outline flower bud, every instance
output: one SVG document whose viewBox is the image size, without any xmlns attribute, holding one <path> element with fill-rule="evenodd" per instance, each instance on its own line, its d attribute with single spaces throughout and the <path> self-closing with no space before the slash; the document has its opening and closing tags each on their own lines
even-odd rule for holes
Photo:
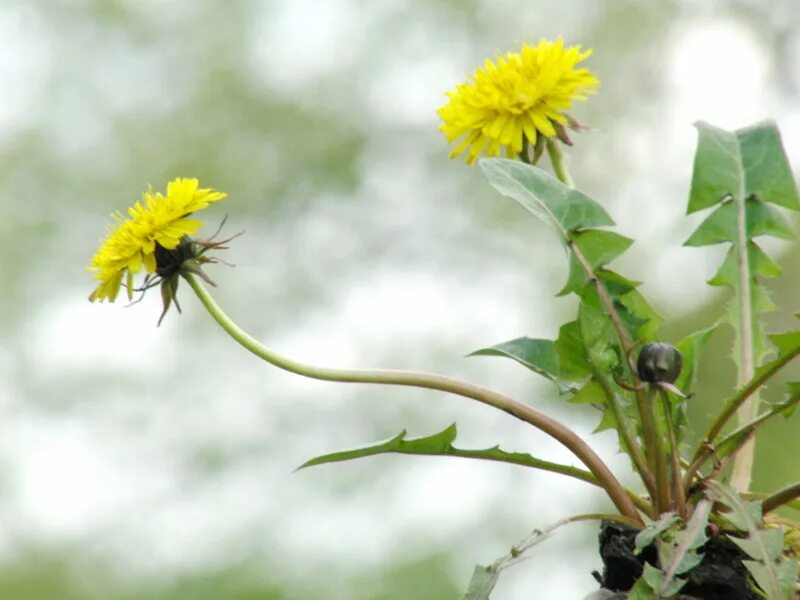
<svg viewBox="0 0 800 600">
<path fill-rule="evenodd" d="M 640 380 L 650 383 L 656 383 L 663 382 L 671 384 L 676 380 L 682 369 L 682 357 L 679 351 L 672 345 L 658 342 L 646 345 L 640 351 L 637 363 L 637 371 Z"/>
</svg>

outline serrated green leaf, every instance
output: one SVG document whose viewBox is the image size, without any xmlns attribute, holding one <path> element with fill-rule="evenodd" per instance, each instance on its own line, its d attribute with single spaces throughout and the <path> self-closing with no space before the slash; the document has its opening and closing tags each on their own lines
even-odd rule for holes
<svg viewBox="0 0 800 600">
<path fill-rule="evenodd" d="M 765 122 L 733 132 L 729 132 L 700 121 L 696 126 L 698 130 L 698 143 L 694 163 L 688 213 L 708 208 L 740 190 L 745 198 L 754 195 L 761 199 L 795 210 L 800 209 L 796 184 L 781 141 L 779 132 L 774 122 Z"/>
<path fill-rule="evenodd" d="M 787 589 L 784 578 L 782 563 L 787 562 L 782 555 L 782 529 L 764 529 L 760 502 L 745 501 L 732 488 L 714 480 L 707 480 L 703 483 L 713 499 L 727 506 L 731 510 L 724 515 L 734 526 L 747 534 L 747 539 L 728 537 L 753 559 L 753 561 L 743 561 L 761 589 L 773 600 L 788 600 L 793 593 L 794 577 L 792 581 L 792 589 Z"/>
<path fill-rule="evenodd" d="M 603 431 L 610 430 L 618 430 L 618 421 L 613 411 L 607 408 L 602 413 L 601 420 L 592 433 L 599 433 Z"/>
<path fill-rule="evenodd" d="M 741 161 L 745 169 L 745 196 L 754 195 L 790 209 L 800 210 L 800 201 L 795 180 L 786 155 L 778 128 L 773 121 L 766 121 L 736 131 L 741 151 Z"/>
<path fill-rule="evenodd" d="M 554 381 L 558 381 L 561 372 L 555 342 L 551 340 L 523 337 L 472 352 L 469 356 L 499 356 L 511 358 L 524 366 L 541 375 Z"/>
<path fill-rule="evenodd" d="M 643 570 L 642 576 L 651 588 L 656 591 L 660 589 L 663 579 L 663 573 L 652 565 L 648 563 L 645 563 Z"/>
<path fill-rule="evenodd" d="M 643 574 L 634 584 L 627 596 L 627 600 L 659 600 L 659 596 L 645 578 Z"/>
<path fill-rule="evenodd" d="M 659 539 L 658 547 L 659 553 L 659 561 L 663 568 L 664 576 L 662 584 L 658 591 L 665 597 L 670 596 L 667 591 L 672 589 L 676 582 L 680 589 L 683 584 L 676 576 L 686 573 L 697 566 L 702 560 L 700 550 L 707 540 L 706 529 L 713 504 L 709 499 L 703 497 L 697 504 L 695 510 L 684 529 L 674 532 L 670 539 Z"/>
<path fill-rule="evenodd" d="M 800 330 L 793 331 L 776 334 L 770 334 L 765 337 L 777 348 L 776 356 L 766 363 L 756 369 L 755 378 L 761 377 L 766 373 L 774 371 L 781 368 L 800 354 Z"/>
<path fill-rule="evenodd" d="M 769 235 L 790 240 L 795 235 L 782 215 L 766 203 L 772 203 L 793 209 L 800 209 L 796 186 L 775 124 L 767 121 L 731 133 L 702 122 L 697 124 L 698 142 L 688 209 L 689 213 L 722 203 L 698 228 L 685 244 L 695 246 L 731 242 L 732 246 L 719 270 L 709 283 L 731 287 L 735 296 L 729 307 L 728 318 L 737 331 L 733 357 L 738 361 L 742 351 L 743 328 L 751 329 L 751 334 L 745 337 L 753 340 L 752 355 L 756 367 L 767 351 L 759 321 L 759 313 L 773 309 L 774 305 L 760 283 L 759 278 L 776 276 L 781 271 L 751 239 L 759 235 Z M 744 203 L 744 236 L 747 249 L 739 248 L 738 205 Z M 744 300 L 752 319 L 749 323 L 742 323 L 742 293 L 750 294 Z M 741 269 L 747 263 L 747 288 L 742 280 Z M 749 367 L 739 365 L 740 369 L 752 372 Z"/>
<path fill-rule="evenodd" d="M 520 338 L 472 352 L 469 356 L 502 356 L 511 358 L 537 373 L 557 383 L 562 393 L 572 392 L 578 389 L 591 376 L 591 368 L 587 362 L 584 348 L 581 339 L 579 322 L 573 321 L 562 326 L 559 331 L 559 337 L 556 341 L 530 338 Z"/>
<path fill-rule="evenodd" d="M 452 424 L 441 432 L 430 436 L 406 440 L 407 431 L 403 430 L 397 435 L 383 442 L 368 446 L 322 455 L 309 460 L 301 465 L 297 470 L 322 464 L 344 461 L 387 453 L 432 454 L 447 454 L 457 436 L 456 424 Z"/>
<path fill-rule="evenodd" d="M 683 367 L 681 372 L 675 382 L 676 387 L 688 394 L 694 389 L 696 377 L 697 369 L 705 347 L 711 336 L 717 328 L 717 324 L 708 328 L 693 333 L 681 340 L 676 346 L 683 358 Z"/>
<path fill-rule="evenodd" d="M 800 330 L 793 331 L 776 334 L 770 334 L 767 336 L 772 343 L 776 346 L 780 357 L 793 356 L 800 352 Z"/>
<path fill-rule="evenodd" d="M 575 231 L 571 236 L 573 242 L 595 270 L 611 262 L 629 248 L 634 240 L 610 231 L 594 229 Z M 588 276 L 585 269 L 570 252 L 569 274 L 567 282 L 562 290 L 556 295 L 561 296 L 574 292 L 579 292 L 588 282 Z"/>
<path fill-rule="evenodd" d="M 469 583 L 468 588 L 462 600 L 489 600 L 492 591 L 496 585 L 499 578 L 499 572 L 491 566 L 476 565 Z"/>
<path fill-rule="evenodd" d="M 642 282 L 629 279 L 613 271 L 601 268 L 597 270 L 597 275 L 613 298 L 618 298 L 636 289 Z"/>
<path fill-rule="evenodd" d="M 623 306 L 625 310 L 621 311 L 621 316 L 630 329 L 634 339 L 642 341 L 647 340 L 651 340 L 656 337 L 656 333 L 663 320 L 661 316 L 647 301 L 644 297 L 636 288 L 619 296 L 619 303 Z"/>
<path fill-rule="evenodd" d="M 613 341 L 613 329 L 610 321 L 604 312 L 585 303 L 581 303 L 579 307 L 579 320 L 582 343 L 589 363 L 595 371 L 606 373 L 618 362 L 616 353 L 610 348 Z"/>
<path fill-rule="evenodd" d="M 793 598 L 795 589 L 797 573 L 797 560 L 784 560 L 770 568 L 762 563 L 754 560 L 750 561 L 746 560 L 743 563 L 753 577 L 760 588 L 766 591 L 770 600 L 789 600 Z M 777 591 L 767 591 L 776 587 L 777 585 Z"/>
<path fill-rule="evenodd" d="M 603 407 L 606 402 L 605 394 L 601 385 L 593 379 L 585 384 L 581 389 L 570 398 L 568 400 L 569 403 L 574 404 L 584 404 L 593 405 L 599 407 Z"/>
<path fill-rule="evenodd" d="M 738 216 L 736 203 L 732 201 L 727 201 L 706 218 L 684 244 L 686 246 L 700 246 L 713 245 L 728 242 L 737 243 L 737 226 Z M 776 210 L 772 208 L 765 202 L 755 197 L 746 198 L 745 206 L 746 234 L 748 239 L 766 235 L 790 240 L 796 238 L 791 227 L 784 217 Z"/>
<path fill-rule="evenodd" d="M 641 283 L 629 279 L 615 272 L 600 267 L 596 272 L 597 277 L 603 284 L 612 300 L 624 326 L 633 338 L 637 340 L 652 340 L 662 321 L 661 317 L 650 305 L 644 297 L 636 288 Z M 605 311 L 605 308 L 598 294 L 596 284 L 588 283 L 577 292 L 583 303 Z"/>
<path fill-rule="evenodd" d="M 759 315 L 775 307 L 759 278 L 774 276 L 779 270 L 751 240 L 761 234 L 792 240 L 794 234 L 783 216 L 768 203 L 796 210 L 800 208 L 796 186 L 775 123 L 765 122 L 730 133 L 705 123 L 698 123 L 698 141 L 687 213 L 717 206 L 684 244 L 691 247 L 731 242 L 731 249 L 711 284 L 731 286 L 734 294 L 726 316 L 735 329 L 733 357 L 737 365 L 739 385 L 749 381 L 768 351 Z M 753 455 L 753 445 L 748 443 L 735 458 L 732 477 L 736 489 L 745 489 L 749 486 Z M 738 410 L 740 426 L 756 417 L 760 395 L 756 392 L 741 405 Z"/>
<path fill-rule="evenodd" d="M 371 445 L 322 455 L 305 462 L 298 470 L 308 467 L 391 453 L 412 455 L 447 456 L 494 461 L 540 469 L 567 475 L 592 483 L 596 483 L 588 472 L 581 469 L 539 459 L 527 453 L 505 451 L 496 446 L 483 449 L 463 449 L 452 446 L 458 434 L 456 425 L 452 424 L 441 432 L 429 436 L 407 439 L 405 430 L 388 440 Z"/>
<path fill-rule="evenodd" d="M 682 356 L 683 362 L 683 369 L 674 383 L 677 388 L 687 395 L 691 394 L 694 389 L 697 371 L 705 347 L 712 334 L 716 330 L 717 325 L 693 333 L 681 340 L 676 346 Z M 686 402 L 670 394 L 669 399 L 676 439 L 680 443 L 684 436 L 688 422 L 686 410 Z"/>
<path fill-rule="evenodd" d="M 742 549 L 749 557 L 759 557 L 763 552 L 774 561 L 781 555 L 783 548 L 783 530 L 779 528 L 771 528 L 757 531 L 757 535 L 746 538 L 738 538 L 731 536 L 729 539 Z"/>
<path fill-rule="evenodd" d="M 680 516 L 673 512 L 668 512 L 663 514 L 655 521 L 649 522 L 647 526 L 638 533 L 635 538 L 635 551 L 639 552 L 654 542 L 657 537 L 665 531 L 678 524 L 681 520 Z"/>
<path fill-rule="evenodd" d="M 566 246 L 570 239 L 569 233 L 575 230 L 614 225 L 613 221 L 603 208 L 588 196 L 573 188 L 568 187 L 551 175 L 540 168 L 514 160 L 498 158 L 484 158 L 479 161 L 480 166 L 492 186 L 502 194 L 515 200 L 549 227 Z"/>
<path fill-rule="evenodd" d="M 715 205 L 738 189 L 743 173 L 739 143 L 735 133 L 726 131 L 701 121 L 695 124 L 698 131 L 698 142 L 694 160 L 691 189 L 687 213 L 692 213 Z"/>
<path fill-rule="evenodd" d="M 781 274 L 781 268 L 771 260 L 756 243 L 751 240 L 748 243 L 748 259 L 751 276 L 766 277 L 775 277 Z M 735 247 L 731 246 L 722 264 L 713 278 L 708 281 L 709 284 L 715 286 L 726 286 L 734 288 L 738 283 L 738 257 Z"/>
<path fill-rule="evenodd" d="M 655 591 L 657 598 L 669 598 L 677 594 L 684 585 L 686 581 L 675 578 L 668 581 L 666 580 L 663 572 L 648 563 L 645 563 L 643 571 L 642 577 L 647 583 L 649 587 Z"/>
<path fill-rule="evenodd" d="M 586 359 L 586 353 L 581 339 L 580 324 L 576 321 L 571 321 L 561 326 L 558 339 L 556 341 L 556 347 L 559 358 L 559 365 L 563 372 L 569 373 L 572 379 L 580 378 L 585 380 L 591 373 L 591 368 Z"/>
<path fill-rule="evenodd" d="M 685 581 L 678 579 L 674 579 L 668 582 L 664 581 L 664 573 L 649 563 L 645 563 L 641 577 L 637 580 L 627 596 L 628 600 L 658 600 L 662 598 L 669 598 L 678 593 L 685 583 Z"/>
<path fill-rule="evenodd" d="M 781 402 L 779 406 L 781 413 L 786 419 L 790 418 L 796 409 L 797 405 L 800 400 L 800 382 L 786 382 L 787 392 L 787 397 Z"/>
<path fill-rule="evenodd" d="M 715 480 L 705 480 L 704 484 L 713 499 L 727 506 L 732 510 L 724 515 L 737 529 L 746 532 L 758 531 L 762 523 L 761 502 L 743 500 L 736 491 L 727 485 Z"/>
</svg>

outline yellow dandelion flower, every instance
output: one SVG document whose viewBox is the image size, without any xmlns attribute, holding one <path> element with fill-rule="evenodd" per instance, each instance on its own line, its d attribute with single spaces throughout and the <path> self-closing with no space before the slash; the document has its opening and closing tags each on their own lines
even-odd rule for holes
<svg viewBox="0 0 800 600">
<path fill-rule="evenodd" d="M 193 213 L 205 208 L 210 204 L 224 198 L 226 194 L 210 189 L 198 189 L 198 179 L 178 178 L 168 183 L 166 195 L 150 190 L 144 193 L 141 200 L 128 209 L 128 219 L 118 212 L 113 214 L 115 224 L 109 228 L 109 232 L 88 268 L 100 282 L 90 296 L 90 301 L 115 301 L 125 276 L 128 296 L 132 300 L 134 289 L 133 278 L 143 267 L 148 274 L 156 273 L 158 266 L 157 255 L 166 255 L 165 250 L 175 250 L 185 237 L 196 233 L 204 223 L 188 217 Z"/>
<path fill-rule="evenodd" d="M 592 54 L 590 49 L 582 51 L 580 46 L 565 47 L 560 36 L 556 41 L 541 40 L 535 47 L 524 43 L 519 53 L 508 53 L 497 58 L 496 63 L 487 59 L 483 68 L 478 68 L 469 81 L 448 92 L 449 102 L 438 110 L 438 114 L 442 120 L 440 128 L 450 144 L 462 138 L 449 155 L 454 158 L 467 151 L 467 163 L 472 164 L 482 152 L 489 156 L 497 156 L 503 147 L 511 158 L 522 152 L 525 140 L 534 146 L 541 137 L 565 137 L 563 126 L 572 122 L 564 111 L 570 108 L 575 100 L 586 101 L 586 95 L 594 92 L 599 83 L 595 75 L 585 68 L 575 67 Z"/>
</svg>

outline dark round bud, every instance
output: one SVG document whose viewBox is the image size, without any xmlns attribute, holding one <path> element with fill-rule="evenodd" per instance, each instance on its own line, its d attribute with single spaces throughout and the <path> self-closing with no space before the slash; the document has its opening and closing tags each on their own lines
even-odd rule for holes
<svg viewBox="0 0 800 600">
<path fill-rule="evenodd" d="M 676 380 L 682 369 L 682 357 L 679 351 L 674 346 L 664 343 L 652 343 L 643 347 L 640 352 L 637 363 L 638 376 L 643 382 L 654 383 L 662 382 L 672 383 Z"/>
</svg>

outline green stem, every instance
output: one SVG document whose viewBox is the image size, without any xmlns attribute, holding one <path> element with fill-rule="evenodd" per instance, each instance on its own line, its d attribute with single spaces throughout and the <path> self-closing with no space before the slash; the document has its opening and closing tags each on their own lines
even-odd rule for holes
<svg viewBox="0 0 800 600">
<path fill-rule="evenodd" d="M 786 487 L 781 490 L 770 495 L 763 500 L 762 505 L 762 513 L 766 514 L 776 509 L 785 504 L 789 503 L 799 497 L 800 497 L 800 482 L 797 482 Z"/>
<path fill-rule="evenodd" d="M 235 341 L 260 358 L 279 368 L 310 378 L 331 381 L 399 385 L 439 390 L 473 399 L 503 411 L 538 428 L 563 444 L 582 462 L 597 479 L 620 513 L 637 521 L 641 520 L 634 504 L 623 487 L 607 466 L 585 441 L 565 425 L 528 405 L 490 389 L 467 382 L 442 376 L 437 374 L 409 371 L 371 369 L 367 370 L 325 368 L 306 364 L 286 358 L 265 347 L 243 330 L 225 314 L 195 276 L 189 273 L 183 275 L 208 312 Z"/>
<path fill-rule="evenodd" d="M 652 470 L 647 463 L 647 459 L 635 439 L 635 435 L 631 429 L 630 420 L 624 412 L 615 392 L 607 376 L 603 375 L 592 364 L 594 378 L 600 385 L 614 414 L 616 422 L 626 450 L 630 456 L 648 492 L 652 499 L 656 497 L 655 481 Z"/>
<path fill-rule="evenodd" d="M 737 253 L 739 288 L 739 312 L 740 326 L 737 331 L 740 349 L 739 374 L 739 385 L 752 380 L 755 374 L 754 344 L 753 335 L 752 295 L 748 251 L 748 241 L 744 184 L 744 177 L 740 177 L 737 191 L 733 198 L 737 211 L 737 240 L 736 245 Z M 746 491 L 750 485 L 754 455 L 755 440 L 750 438 L 735 459 L 731 476 L 731 485 L 738 492 Z M 758 413 L 758 393 L 753 393 L 742 402 L 738 410 L 738 422 L 742 425 L 752 420 Z"/>
<path fill-rule="evenodd" d="M 766 422 L 788 410 L 800 401 L 800 396 L 795 396 L 763 413 L 749 423 L 736 429 L 714 445 L 714 451 L 720 459 L 737 452 L 756 431 L 761 426 Z M 708 445 L 701 447 L 692 462 L 686 470 L 684 481 L 685 486 L 690 485 L 696 471 L 711 457 L 713 453 Z"/>
<path fill-rule="evenodd" d="M 654 450 L 654 463 L 657 495 L 655 503 L 657 516 L 671 509 L 670 479 L 668 473 L 668 469 L 666 460 L 667 456 L 667 451 L 663 436 L 658 433 L 653 426 L 653 438 L 651 442 Z M 648 406 L 645 413 L 649 413 L 649 419 L 654 423 L 656 389 L 652 387 L 648 390 L 647 396 Z"/>
<path fill-rule="evenodd" d="M 762 502 L 772 495 L 775 495 L 761 492 L 748 491 L 741 494 L 741 497 L 745 500 L 750 500 L 760 502 Z M 782 506 L 792 509 L 796 511 L 800 511 L 800 500 L 792 499 L 783 503 Z M 762 514 L 763 512 L 763 505 L 762 507 Z"/>
<path fill-rule="evenodd" d="M 578 262 L 594 284 L 603 307 L 611 322 L 625 356 L 629 356 L 634 347 L 633 341 L 624 325 L 611 297 L 607 289 L 596 273 L 592 265 L 574 242 L 569 238 L 568 246 Z M 653 474 L 656 468 L 656 449 L 654 444 L 656 438 L 651 406 L 644 388 L 639 388 L 635 391 L 637 411 L 639 416 L 644 446 L 644 453 L 648 463 L 648 468 L 640 472 L 643 482 L 655 499 L 654 479 Z M 555 174 L 561 182 L 570 187 L 574 187 L 574 183 L 566 165 L 566 161 L 558 141 L 547 137 L 546 146 Z M 638 375 L 631 367 L 628 360 L 624 360 L 632 381 L 639 383 Z"/>
<path fill-rule="evenodd" d="M 740 406 L 755 392 L 783 367 L 800 353 L 800 346 L 794 350 L 782 356 L 768 364 L 765 368 L 727 402 L 724 408 L 712 425 L 705 437 L 705 441 L 712 442 L 721 431 Z M 703 446 L 701 446 L 695 454 L 699 453 Z"/>
<path fill-rule="evenodd" d="M 668 434 L 669 450 L 671 462 L 671 468 L 673 491 L 673 498 L 677 512 L 685 518 L 686 514 L 685 494 L 682 477 L 680 451 L 673 421 L 671 407 L 667 392 L 661 388 L 660 392 L 666 425 Z"/>
</svg>

